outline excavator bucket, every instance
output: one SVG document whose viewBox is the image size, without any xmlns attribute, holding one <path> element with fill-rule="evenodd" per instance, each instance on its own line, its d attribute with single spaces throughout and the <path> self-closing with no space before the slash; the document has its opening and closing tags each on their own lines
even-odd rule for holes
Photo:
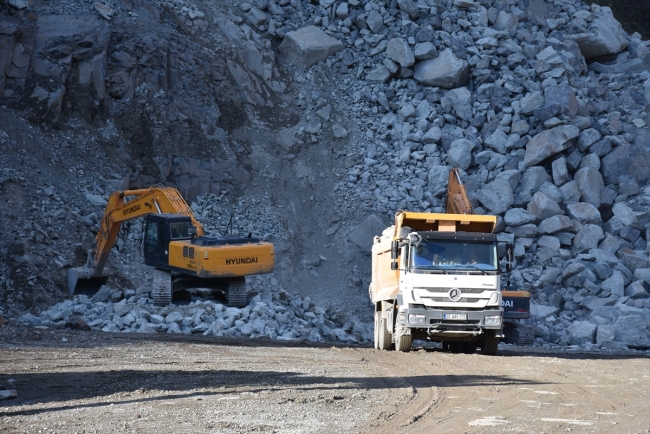
<svg viewBox="0 0 650 434">
<path fill-rule="evenodd" d="M 68 292 L 70 296 L 77 294 L 82 294 L 91 296 L 98 292 L 102 285 L 105 285 L 109 277 L 104 275 L 97 277 L 93 277 L 93 270 L 85 266 L 84 267 L 70 268 L 68 271 L 68 278 L 67 280 Z"/>
</svg>

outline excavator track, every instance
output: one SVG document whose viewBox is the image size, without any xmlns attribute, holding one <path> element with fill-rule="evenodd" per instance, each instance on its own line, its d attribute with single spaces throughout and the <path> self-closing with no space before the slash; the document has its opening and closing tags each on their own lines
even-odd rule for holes
<svg viewBox="0 0 650 434">
<path fill-rule="evenodd" d="M 227 298 L 229 306 L 238 307 L 245 307 L 247 304 L 247 293 L 245 277 L 235 277 L 228 279 L 228 287 Z"/>
<path fill-rule="evenodd" d="M 535 337 L 533 327 L 520 323 L 508 321 L 504 323 L 503 333 L 505 334 L 504 342 L 516 345 L 523 346 L 533 345 Z"/>
<path fill-rule="evenodd" d="M 159 269 L 153 269 L 153 281 L 152 296 L 155 306 L 168 306 L 172 300 L 171 277 L 170 272 Z"/>
</svg>

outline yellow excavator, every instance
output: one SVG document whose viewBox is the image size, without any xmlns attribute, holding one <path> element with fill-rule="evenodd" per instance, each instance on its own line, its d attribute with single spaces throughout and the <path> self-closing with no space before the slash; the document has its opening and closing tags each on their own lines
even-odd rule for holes
<svg viewBox="0 0 650 434">
<path fill-rule="evenodd" d="M 531 327 L 515 320 L 530 318 L 530 292 L 519 290 L 515 287 L 510 285 L 510 273 L 508 273 L 508 283 L 503 287 L 502 294 L 502 304 L 504 311 L 503 317 L 504 321 L 503 334 L 504 332 L 504 342 L 512 343 L 518 345 L 532 345 L 534 340 L 534 331 Z M 446 213 L 457 214 L 474 214 L 474 210 L 468 198 L 465 187 L 460 178 L 460 172 L 458 168 L 453 168 L 449 175 L 447 190 Z M 507 252 L 508 258 L 508 264 L 512 264 L 512 250 L 509 248 Z"/>
<path fill-rule="evenodd" d="M 165 306 L 171 303 L 173 295 L 182 291 L 187 295 L 193 288 L 205 288 L 225 294 L 229 305 L 239 307 L 246 306 L 246 289 L 245 276 L 272 272 L 274 265 L 274 248 L 272 244 L 249 236 L 226 236 L 206 234 L 201 223 L 197 221 L 190 207 L 176 189 L 165 187 L 153 187 L 146 189 L 120 191 L 114 192 L 110 197 L 97 233 L 94 253 L 89 253 L 86 266 L 68 269 L 68 291 L 71 296 L 80 291 L 81 287 L 96 287 L 107 280 L 104 270 L 110 251 L 116 242 L 121 224 L 145 216 L 144 244 L 143 251 L 145 264 L 152 267 L 154 272 L 152 297 L 156 305 Z"/>
</svg>

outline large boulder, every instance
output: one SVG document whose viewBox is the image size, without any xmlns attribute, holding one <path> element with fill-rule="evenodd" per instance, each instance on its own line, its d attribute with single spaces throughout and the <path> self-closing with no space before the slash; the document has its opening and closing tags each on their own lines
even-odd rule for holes
<svg viewBox="0 0 650 434">
<path fill-rule="evenodd" d="M 646 321 L 640 313 L 625 313 L 623 311 L 614 324 L 615 334 L 615 340 L 632 348 L 646 349 L 650 348 L 650 322 Z"/>
<path fill-rule="evenodd" d="M 381 235 L 382 232 L 387 226 L 378 215 L 372 214 L 362 222 L 355 228 L 353 230 L 350 236 L 350 240 L 359 247 L 359 249 L 369 255 L 370 254 L 374 236 Z"/>
<path fill-rule="evenodd" d="M 637 130 L 633 145 L 626 142 L 622 143 L 602 159 L 601 164 L 603 177 L 606 184 L 617 184 L 621 175 L 627 175 L 633 179 L 640 185 L 646 185 L 650 179 L 650 149 L 647 145 L 650 141 L 650 131 L 646 128 Z"/>
<path fill-rule="evenodd" d="M 604 188 L 604 182 L 599 170 L 592 168 L 582 168 L 575 173 L 574 177 L 581 195 L 581 200 L 597 207 L 601 205 L 601 200 Z"/>
<path fill-rule="evenodd" d="M 543 161 L 547 158 L 560 152 L 570 147 L 579 135 L 579 129 L 572 125 L 562 125 L 551 129 L 543 131 L 532 138 L 526 146 L 526 151 L 524 157 L 524 162 L 529 166 L 535 165 Z"/>
<path fill-rule="evenodd" d="M 593 343 L 595 342 L 597 326 L 589 321 L 576 321 L 568 327 L 568 331 L 571 337 L 571 343 L 575 345 L 582 345 L 588 343 Z"/>
<path fill-rule="evenodd" d="M 457 167 L 463 170 L 467 170 L 471 164 L 472 158 L 472 151 L 476 145 L 468 139 L 458 139 L 453 141 L 447 154 L 446 161 L 453 167 Z"/>
<path fill-rule="evenodd" d="M 577 254 L 589 251 L 591 249 L 598 247 L 598 243 L 605 237 L 602 229 L 600 226 L 589 224 L 585 224 L 578 232 L 574 240 L 573 251 Z"/>
<path fill-rule="evenodd" d="M 438 57 L 419 62 L 415 66 L 414 79 L 423 84 L 448 89 L 464 86 L 468 82 L 469 76 L 469 65 L 467 61 L 458 58 L 451 49 L 445 49 Z"/>
<path fill-rule="evenodd" d="M 569 216 L 573 219 L 577 221 L 581 224 L 591 224 L 602 225 L 602 218 L 600 213 L 597 208 L 593 205 L 588 203 L 581 202 L 579 203 L 571 204 L 567 205 L 567 212 Z"/>
<path fill-rule="evenodd" d="M 340 41 L 330 36 L 318 27 L 312 25 L 290 32 L 288 32 L 279 47 L 280 53 L 300 70 L 305 71 L 315 64 L 342 50 L 344 46 Z"/>
<path fill-rule="evenodd" d="M 628 41 L 626 34 L 621 25 L 614 17 L 609 7 L 601 7 L 599 13 L 591 22 L 587 32 L 571 35 L 567 35 L 567 38 L 573 39 L 578 43 L 581 52 L 585 59 L 590 59 L 619 53 L 627 47 Z"/>
<path fill-rule="evenodd" d="M 537 191 L 528 205 L 527 211 L 531 214 L 535 216 L 538 222 L 557 215 L 562 215 L 565 213 L 556 202 L 540 191 Z"/>
<path fill-rule="evenodd" d="M 514 197 L 511 186 L 507 181 L 500 179 L 496 179 L 477 191 L 476 197 L 492 214 L 502 214 L 506 212 L 514 202 Z"/>
</svg>

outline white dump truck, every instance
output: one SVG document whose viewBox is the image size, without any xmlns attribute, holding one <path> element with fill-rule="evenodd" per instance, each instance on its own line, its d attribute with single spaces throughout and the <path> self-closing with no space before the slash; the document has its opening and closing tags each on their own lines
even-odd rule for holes
<svg viewBox="0 0 650 434">
<path fill-rule="evenodd" d="M 453 190 L 461 185 L 456 170 L 450 175 L 447 213 L 425 213 L 398 211 L 395 216 L 395 223 L 374 239 L 372 250 L 372 278 L 369 290 L 370 297 L 375 307 L 375 349 L 409 351 L 414 339 L 441 342 L 444 349 L 456 352 L 474 352 L 478 346 L 483 354 L 496 355 L 499 341 L 502 337 L 503 315 L 499 260 L 497 251 L 497 238 L 494 232 L 497 216 L 450 213 L 459 208 L 450 204 L 456 199 L 466 199 L 463 187 L 460 195 Z"/>
</svg>

